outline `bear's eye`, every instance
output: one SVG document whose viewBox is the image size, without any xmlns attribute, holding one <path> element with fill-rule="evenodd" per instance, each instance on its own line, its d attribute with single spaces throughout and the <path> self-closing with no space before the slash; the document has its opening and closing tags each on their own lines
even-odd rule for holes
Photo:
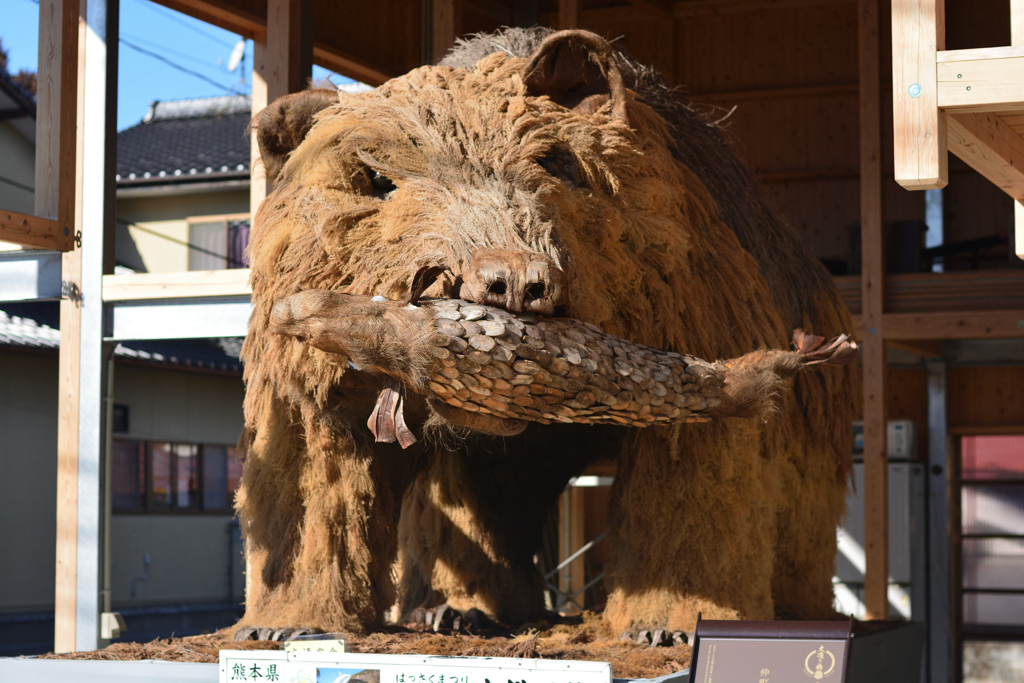
<svg viewBox="0 0 1024 683">
<path fill-rule="evenodd" d="M 563 184 L 570 188 L 582 187 L 577 168 L 575 158 L 569 150 L 557 147 L 548 152 L 544 157 L 538 159 L 538 163 L 553 176 L 561 180 Z"/>
<path fill-rule="evenodd" d="M 391 179 L 377 171 L 370 169 L 369 173 L 374 196 L 381 199 L 386 199 L 391 193 L 397 189 L 394 183 Z"/>
</svg>

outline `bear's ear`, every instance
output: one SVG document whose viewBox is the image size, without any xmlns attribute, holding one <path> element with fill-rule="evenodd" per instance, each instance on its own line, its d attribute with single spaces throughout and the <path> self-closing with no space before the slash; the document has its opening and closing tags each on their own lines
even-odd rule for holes
<svg viewBox="0 0 1024 683">
<path fill-rule="evenodd" d="M 327 107 L 338 103 L 338 92 L 326 89 L 313 89 L 284 96 L 275 100 L 255 117 L 252 124 L 256 130 L 260 154 L 267 178 L 273 182 L 277 179 L 290 153 L 299 146 L 311 128 L 316 114 Z"/>
<path fill-rule="evenodd" d="M 606 40 L 591 32 L 582 30 L 564 30 L 549 35 L 533 53 L 523 70 L 523 77 L 529 93 L 535 96 L 547 96 L 557 103 L 584 113 L 592 113 L 610 98 L 612 102 L 612 116 L 626 122 L 626 90 L 613 49 Z"/>
</svg>

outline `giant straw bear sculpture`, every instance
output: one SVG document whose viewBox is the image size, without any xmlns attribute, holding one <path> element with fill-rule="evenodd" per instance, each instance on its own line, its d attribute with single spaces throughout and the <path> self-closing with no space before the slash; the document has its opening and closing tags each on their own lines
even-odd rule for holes
<svg viewBox="0 0 1024 683">
<path fill-rule="evenodd" d="M 245 345 L 245 471 L 236 503 L 246 536 L 248 568 L 245 625 L 363 631 L 379 628 L 394 604 L 403 612 L 443 602 L 459 610 L 478 609 L 501 623 L 520 623 L 543 614 L 543 580 L 534 564 L 544 521 L 569 479 L 597 460 L 613 459 L 619 468 L 611 494 L 607 619 L 616 631 L 636 626 L 692 630 L 699 610 L 707 618 L 825 618 L 831 614 L 835 540 L 851 469 L 850 427 L 859 381 L 852 366 L 791 373 L 806 363 L 850 358 L 850 345 L 797 334 L 797 352 L 783 353 L 795 328 L 827 338 L 851 330 L 851 320 L 825 270 L 763 196 L 716 126 L 659 78 L 589 32 L 512 29 L 460 43 L 447 58 L 358 95 L 315 89 L 276 100 L 254 121 L 264 164 L 275 186 L 255 217 L 250 249 L 254 308 Z"/>
</svg>

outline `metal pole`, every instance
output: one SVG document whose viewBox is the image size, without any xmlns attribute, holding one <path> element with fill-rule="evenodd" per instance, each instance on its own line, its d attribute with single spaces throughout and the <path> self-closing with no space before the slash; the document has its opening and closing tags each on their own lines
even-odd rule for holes
<svg viewBox="0 0 1024 683">
<path fill-rule="evenodd" d="M 79 412 L 78 505 L 75 650 L 95 650 L 102 642 L 100 636 L 101 593 L 107 560 L 104 539 L 104 510 L 110 503 L 104 493 L 105 449 L 103 398 L 106 375 L 104 348 L 102 281 L 106 253 L 105 236 L 112 232 L 114 213 L 112 184 L 115 170 L 116 99 L 118 0 L 87 0 L 85 41 L 82 206 L 82 259 Z"/>
<path fill-rule="evenodd" d="M 927 362 L 928 382 L 928 470 L 927 479 L 928 501 L 928 542 L 929 564 L 928 599 L 928 640 L 929 680 L 935 683 L 946 683 L 954 680 L 952 671 L 951 570 L 948 519 L 948 481 L 946 374 L 946 365 L 943 360 Z"/>
</svg>

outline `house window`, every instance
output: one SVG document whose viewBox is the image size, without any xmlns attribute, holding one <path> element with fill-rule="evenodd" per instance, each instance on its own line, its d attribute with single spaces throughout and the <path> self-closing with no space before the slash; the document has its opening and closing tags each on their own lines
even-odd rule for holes
<svg viewBox="0 0 1024 683">
<path fill-rule="evenodd" d="M 128 513 L 135 512 L 180 513 L 212 512 L 223 513 L 232 511 L 234 494 L 240 482 L 242 464 L 235 456 L 235 448 L 231 446 L 206 444 L 188 444 L 131 440 L 114 440 L 112 452 L 112 503 L 114 511 Z"/>
<path fill-rule="evenodd" d="M 983 637 L 997 635 L 1005 637 L 1012 633 L 1019 637 L 1024 636 L 1024 435 L 963 436 L 961 442 L 961 494 L 960 498 L 962 597 L 963 619 L 966 634 Z"/>
<path fill-rule="evenodd" d="M 215 270 L 248 267 L 248 262 L 245 254 L 249 237 L 249 216 L 245 214 L 232 215 L 195 217 L 188 218 L 189 234 L 189 270 Z"/>
</svg>

